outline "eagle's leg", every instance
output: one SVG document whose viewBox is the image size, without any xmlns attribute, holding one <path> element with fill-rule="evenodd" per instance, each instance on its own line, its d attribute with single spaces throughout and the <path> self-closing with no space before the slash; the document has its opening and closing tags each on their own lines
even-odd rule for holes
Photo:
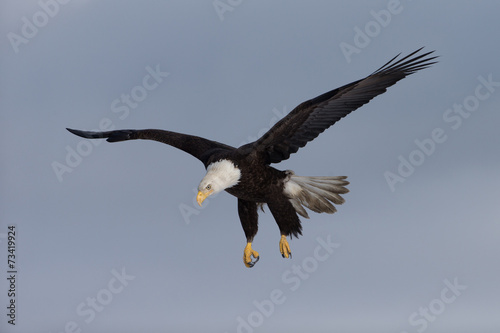
<svg viewBox="0 0 500 333">
<path fill-rule="evenodd" d="M 287 198 L 283 198 L 283 200 L 279 200 L 280 198 L 274 202 L 267 202 L 268 206 L 279 227 L 281 234 L 279 245 L 280 252 L 283 258 L 291 258 L 291 250 L 289 244 L 287 240 L 287 236 L 293 236 L 298 237 L 301 233 L 302 228 L 301 223 L 299 219 L 293 206 Z"/>
<path fill-rule="evenodd" d="M 257 203 L 240 199 L 238 199 L 238 212 L 240 219 L 247 241 L 244 251 L 243 257 L 243 261 L 246 267 L 250 268 L 254 266 L 258 262 L 259 258 L 259 253 L 252 249 L 252 244 L 254 236 L 257 234 L 258 228 L 258 220 Z M 251 260 L 253 256 L 254 260 Z"/>
<path fill-rule="evenodd" d="M 280 251 L 282 255 L 283 258 L 291 258 L 292 256 L 289 244 L 286 238 L 286 235 L 283 235 L 282 233 L 281 238 L 279 244 Z"/>
</svg>

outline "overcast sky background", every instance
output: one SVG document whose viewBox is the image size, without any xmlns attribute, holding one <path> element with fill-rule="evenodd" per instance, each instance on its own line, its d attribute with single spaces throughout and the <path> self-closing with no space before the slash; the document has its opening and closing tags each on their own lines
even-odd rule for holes
<svg viewBox="0 0 500 333">
<path fill-rule="evenodd" d="M 500 84 L 484 86 L 484 81 L 500 82 L 498 33 L 500 5 L 497 1 L 402 1 L 394 8 L 391 1 L 220 1 L 228 6 L 218 13 L 212 1 L 76 1 L 48 7 L 49 17 L 37 1 L 1 1 L 0 150 L 0 239 L 2 276 L 7 276 L 7 225 L 17 226 L 17 325 L 7 324 L 7 279 L 0 279 L 1 332 L 313 332 L 497 332 L 500 328 L 499 203 Z M 238 217 L 235 198 L 224 192 L 197 208 L 193 193 L 206 170 L 194 157 L 160 143 L 143 141 L 93 145 L 65 131 L 66 127 L 89 130 L 103 128 L 160 128 L 202 136 L 235 146 L 251 141 L 302 101 L 366 76 L 400 52 L 407 53 L 423 46 L 441 56 L 437 65 L 409 77 L 329 129 L 288 160 L 274 167 L 293 170 L 300 175 L 348 175 L 350 193 L 335 215 L 310 213 L 310 220 L 303 220 L 303 237 L 289 241 L 294 259 L 282 259 L 278 247 L 280 233 L 269 211 L 260 214 L 260 229 L 253 246 L 262 256 L 253 269 L 244 268 L 242 258 L 245 239 Z M 402 158 L 420 163 L 391 189 L 383 174 L 397 173 Z M 428 142 L 436 128 L 440 141 L 429 156 L 419 152 L 415 140 Z M 446 111 L 465 102 L 474 110 L 464 117 Z M 318 238 L 340 245 L 330 253 L 319 247 Z M 121 101 L 121 96 L 135 94 L 134 108 Z M 340 46 L 348 44 L 359 50 L 346 57 Z M 156 81 L 145 76 L 156 70 L 162 73 Z M 370 28 L 368 40 L 356 34 Z M 28 28 L 35 20 L 39 26 L 36 32 Z M 87 156 L 68 157 L 71 150 Z M 454 294 L 446 285 L 459 284 Z M 121 282 L 114 277 L 123 273 L 128 276 Z M 389 5 L 394 14 L 383 16 Z"/>
</svg>

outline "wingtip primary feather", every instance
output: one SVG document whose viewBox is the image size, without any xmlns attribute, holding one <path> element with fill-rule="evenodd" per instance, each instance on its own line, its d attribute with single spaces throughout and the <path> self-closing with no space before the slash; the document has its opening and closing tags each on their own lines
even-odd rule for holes
<svg viewBox="0 0 500 333">
<path fill-rule="evenodd" d="M 84 131 L 68 128 L 66 128 L 69 132 L 75 135 L 85 138 L 93 138 L 93 135 L 92 137 L 93 132 Z"/>
<path fill-rule="evenodd" d="M 73 134 L 83 138 L 92 139 L 96 139 L 109 138 L 116 131 L 102 132 L 85 131 L 72 129 L 70 128 L 66 128 L 67 130 Z M 107 141 L 113 142 L 108 139 Z"/>
<path fill-rule="evenodd" d="M 417 54 L 425 47 L 420 47 L 420 48 L 403 57 L 399 59 L 400 53 L 393 58 L 370 75 L 374 75 L 382 73 L 388 73 L 394 71 L 404 71 L 406 75 L 408 75 L 420 70 L 424 69 L 438 62 L 436 61 L 431 61 L 438 58 L 440 56 L 436 55 L 431 57 L 427 57 L 432 54 L 436 51 L 434 50 L 421 54 Z"/>
</svg>

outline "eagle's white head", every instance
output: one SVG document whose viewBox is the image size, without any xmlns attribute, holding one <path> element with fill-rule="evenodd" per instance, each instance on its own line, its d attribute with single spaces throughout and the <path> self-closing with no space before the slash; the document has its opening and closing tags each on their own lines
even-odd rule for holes
<svg viewBox="0 0 500 333">
<path fill-rule="evenodd" d="M 229 160 L 224 159 L 213 163 L 208 166 L 206 175 L 201 181 L 198 187 L 197 201 L 200 206 L 205 199 L 209 196 L 220 192 L 237 184 L 241 176 L 241 171 Z"/>
</svg>

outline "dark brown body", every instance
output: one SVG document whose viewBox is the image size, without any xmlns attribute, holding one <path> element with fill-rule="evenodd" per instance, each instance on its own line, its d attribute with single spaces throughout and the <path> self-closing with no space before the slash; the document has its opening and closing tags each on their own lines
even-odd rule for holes
<svg viewBox="0 0 500 333">
<path fill-rule="evenodd" d="M 276 169 L 267 164 L 256 154 L 243 155 L 236 150 L 215 154 L 209 159 L 208 164 L 216 162 L 224 159 L 232 161 L 239 170 L 240 168 L 241 176 L 238 184 L 226 189 L 225 191 L 238 198 L 238 211 L 241 223 L 248 242 L 252 242 L 258 230 L 258 210 L 259 204 L 267 204 L 280 229 L 281 234 L 287 236 L 293 236 L 297 237 L 302 234 L 302 229 L 298 215 L 290 202 L 283 192 L 286 178 L 287 178 L 287 172 Z"/>
</svg>

